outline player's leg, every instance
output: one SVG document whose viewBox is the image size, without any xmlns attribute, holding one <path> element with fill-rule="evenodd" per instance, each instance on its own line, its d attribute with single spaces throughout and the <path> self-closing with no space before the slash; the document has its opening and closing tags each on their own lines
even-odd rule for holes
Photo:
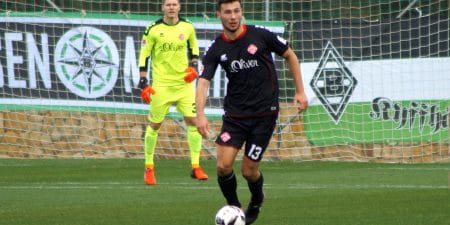
<svg viewBox="0 0 450 225">
<path fill-rule="evenodd" d="M 190 84 L 177 90 L 177 94 L 179 98 L 176 103 L 177 109 L 184 117 L 187 129 L 187 140 L 190 152 L 191 165 L 192 167 L 191 173 L 191 177 L 195 178 L 199 180 L 204 180 L 208 179 L 208 176 L 200 166 L 200 154 L 202 146 L 202 136 L 198 133 L 196 125 L 195 91 L 193 86 Z"/>
<path fill-rule="evenodd" d="M 144 141 L 145 159 L 145 168 L 144 180 L 146 184 L 151 185 L 155 185 L 156 183 L 156 178 L 154 172 L 154 151 L 156 146 L 158 134 L 159 129 L 161 125 L 161 123 L 151 123 L 150 121 L 150 125 L 148 125 L 146 129 Z"/>
<path fill-rule="evenodd" d="M 241 169 L 243 175 L 247 181 L 249 189 L 251 193 L 251 198 L 248 206 L 246 210 L 246 224 L 252 224 L 258 217 L 264 198 L 263 188 L 264 180 L 263 175 L 260 170 L 259 167 L 260 162 L 272 136 L 276 124 L 277 114 L 272 116 L 253 119 L 253 126 L 246 141 L 245 152 Z"/>
<path fill-rule="evenodd" d="M 264 197 L 263 192 L 263 176 L 260 170 L 259 169 L 259 162 L 254 161 L 244 156 L 241 169 L 244 177 L 247 181 L 251 194 L 251 202 L 258 204 L 262 203 Z"/>
<path fill-rule="evenodd" d="M 222 193 L 226 200 L 228 205 L 233 205 L 241 208 L 241 204 L 238 199 L 237 192 L 237 180 L 235 174 L 233 170 L 233 166 L 235 158 L 239 150 L 236 147 L 224 145 L 219 145 L 217 152 L 217 165 L 218 183 Z"/>
<path fill-rule="evenodd" d="M 153 169 L 154 165 L 154 152 L 156 145 L 159 129 L 161 127 L 162 123 L 155 123 L 149 122 L 149 124 L 146 129 L 145 136 L 145 141 L 144 145 L 145 149 L 145 164 L 146 168 L 148 168 Z"/>
<path fill-rule="evenodd" d="M 187 137 L 188 145 L 190 150 L 191 166 L 192 166 L 191 177 L 200 180 L 207 180 L 208 176 L 204 171 L 200 165 L 200 154 L 202 146 L 202 137 L 199 133 L 197 129 L 195 121 L 196 117 L 185 117 L 185 121 L 187 128 Z"/>
<path fill-rule="evenodd" d="M 237 180 L 235 174 L 233 170 L 233 166 L 235 158 L 243 144 L 247 135 L 246 121 L 223 116 L 223 124 L 219 136 L 217 137 L 216 142 L 218 144 L 217 157 L 217 166 L 218 182 L 221 190 L 229 205 L 241 207 L 241 203 L 239 202 L 236 190 L 237 190 Z"/>
<path fill-rule="evenodd" d="M 158 136 L 159 130 L 169 109 L 170 103 L 167 98 L 164 97 L 165 88 L 160 88 L 154 87 L 155 91 L 156 89 L 158 93 L 152 96 L 152 101 L 150 105 L 149 116 L 148 115 L 149 124 L 146 129 L 144 140 L 145 168 L 144 180 L 146 184 L 151 185 L 156 185 L 156 180 L 154 172 L 154 154 Z"/>
<path fill-rule="evenodd" d="M 263 188 L 264 180 L 263 175 L 259 169 L 259 162 L 254 161 L 244 156 L 241 169 L 244 177 L 247 181 L 248 186 L 251 193 L 251 198 L 247 208 L 245 212 L 246 216 L 246 224 L 252 224 L 257 218 L 260 212 L 264 198 Z"/>
</svg>

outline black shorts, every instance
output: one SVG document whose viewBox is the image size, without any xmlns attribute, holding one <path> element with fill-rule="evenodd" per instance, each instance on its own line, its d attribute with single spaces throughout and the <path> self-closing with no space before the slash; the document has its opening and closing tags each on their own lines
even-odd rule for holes
<svg viewBox="0 0 450 225">
<path fill-rule="evenodd" d="M 249 118 L 238 118 L 223 116 L 223 122 L 220 134 L 215 141 L 219 145 L 229 145 L 240 149 L 245 142 L 245 156 L 254 161 L 261 161 L 264 153 L 269 143 L 275 128 L 278 115 L 279 114 L 269 115 L 269 116 Z"/>
</svg>

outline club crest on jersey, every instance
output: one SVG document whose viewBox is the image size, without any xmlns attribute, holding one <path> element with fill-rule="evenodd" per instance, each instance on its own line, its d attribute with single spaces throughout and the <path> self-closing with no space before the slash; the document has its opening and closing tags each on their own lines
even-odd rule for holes
<svg viewBox="0 0 450 225">
<path fill-rule="evenodd" d="M 146 45 L 146 40 L 144 39 L 142 39 L 141 43 L 141 47 L 145 47 Z"/>
<path fill-rule="evenodd" d="M 226 142 L 231 139 L 231 137 L 229 133 L 227 132 L 225 132 L 221 134 L 220 137 L 223 142 Z"/>
<path fill-rule="evenodd" d="M 185 37 L 184 34 L 180 34 L 178 37 L 180 41 L 183 41 Z"/>
<path fill-rule="evenodd" d="M 256 45 L 252 44 L 250 44 L 247 49 L 247 52 L 251 54 L 252 55 L 254 55 L 257 51 L 258 49 Z"/>
</svg>

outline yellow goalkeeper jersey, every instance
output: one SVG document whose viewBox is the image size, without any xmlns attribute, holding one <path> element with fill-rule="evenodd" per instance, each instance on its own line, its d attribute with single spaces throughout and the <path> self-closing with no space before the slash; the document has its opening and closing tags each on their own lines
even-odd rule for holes
<svg viewBox="0 0 450 225">
<path fill-rule="evenodd" d="M 157 86 L 172 86 L 185 84 L 184 77 L 186 74 L 185 70 L 188 66 L 188 61 L 190 57 L 198 57 L 199 51 L 195 30 L 192 24 L 186 20 L 180 18 L 179 22 L 173 26 L 166 23 L 161 19 L 150 25 L 146 29 L 142 39 L 139 62 L 140 71 L 147 71 L 147 61 L 150 56 L 151 60 L 151 73 L 152 85 Z"/>
</svg>

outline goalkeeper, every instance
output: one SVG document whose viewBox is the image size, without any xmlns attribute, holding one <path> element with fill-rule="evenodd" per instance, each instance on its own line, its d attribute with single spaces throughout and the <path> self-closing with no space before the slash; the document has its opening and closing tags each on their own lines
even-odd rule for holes
<svg viewBox="0 0 450 225">
<path fill-rule="evenodd" d="M 144 180 L 147 185 L 155 185 L 156 181 L 154 169 L 154 153 L 159 130 L 171 105 L 175 104 L 178 112 L 182 114 L 187 127 L 187 139 L 190 152 L 191 162 L 192 168 L 191 173 L 191 177 L 200 180 L 205 180 L 209 178 L 200 166 L 199 160 L 202 143 L 202 137 L 198 132 L 196 126 L 195 90 L 192 82 L 196 80 L 197 74 L 197 62 L 199 53 L 199 49 L 195 32 L 193 25 L 189 22 L 179 17 L 179 12 L 181 8 L 179 0 L 164 0 L 162 4 L 163 17 L 146 28 L 142 40 L 139 60 L 140 76 L 139 86 L 141 89 L 141 94 L 142 100 L 146 103 L 150 103 L 148 120 L 149 124 L 146 129 L 144 146 L 145 146 L 145 168 Z M 147 77 L 148 65 L 149 58 L 151 58 L 151 69 L 152 85 L 149 85 Z"/>
</svg>

